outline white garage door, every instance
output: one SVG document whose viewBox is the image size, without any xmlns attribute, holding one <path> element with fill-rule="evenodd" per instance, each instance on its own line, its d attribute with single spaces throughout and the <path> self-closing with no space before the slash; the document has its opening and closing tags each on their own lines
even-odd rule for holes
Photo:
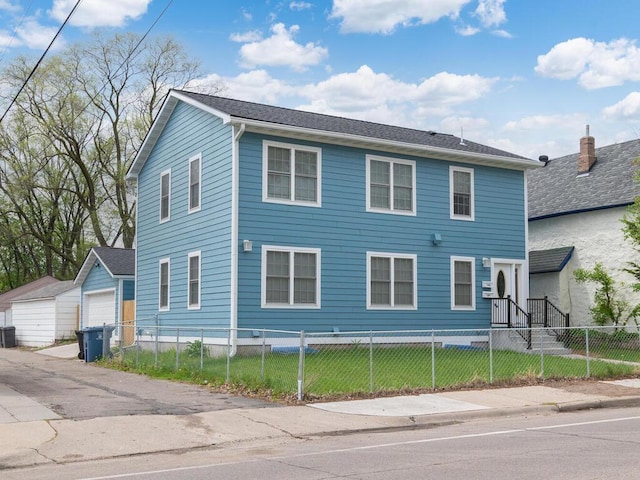
<svg viewBox="0 0 640 480">
<path fill-rule="evenodd" d="M 87 294 L 85 297 L 83 327 L 97 326 L 102 326 L 103 324 L 112 325 L 115 321 L 115 292 L 111 291 L 103 292 L 91 294 Z"/>
</svg>

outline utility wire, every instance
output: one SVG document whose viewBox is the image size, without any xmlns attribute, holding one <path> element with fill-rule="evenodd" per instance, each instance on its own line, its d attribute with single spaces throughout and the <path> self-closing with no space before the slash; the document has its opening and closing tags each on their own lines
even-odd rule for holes
<svg viewBox="0 0 640 480">
<path fill-rule="evenodd" d="M 83 0 L 77 0 L 74 6 L 64 21 L 61 25 L 51 41 L 28 76 L 24 81 L 22 85 L 17 93 L 13 98 L 11 102 L 0 119 L 0 125 L 11 108 L 15 103 L 27 84 L 35 73 L 37 69 L 42 62 L 56 40 L 82 1 Z"/>
</svg>

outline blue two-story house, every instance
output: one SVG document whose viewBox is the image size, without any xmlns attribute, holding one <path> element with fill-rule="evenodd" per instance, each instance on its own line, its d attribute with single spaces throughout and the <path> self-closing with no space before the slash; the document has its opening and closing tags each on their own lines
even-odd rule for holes
<svg viewBox="0 0 640 480">
<path fill-rule="evenodd" d="M 397 127 L 176 90 L 170 92 L 128 173 L 128 179 L 137 180 L 136 315 L 139 326 L 153 318 L 161 325 L 242 329 L 303 330 L 313 332 L 388 330 L 482 329 L 491 327 L 493 306 L 488 297 L 509 297 L 523 304 L 528 294 L 526 172 L 541 163 L 447 134 Z M 243 333 L 233 336 L 234 345 L 242 345 Z"/>
</svg>

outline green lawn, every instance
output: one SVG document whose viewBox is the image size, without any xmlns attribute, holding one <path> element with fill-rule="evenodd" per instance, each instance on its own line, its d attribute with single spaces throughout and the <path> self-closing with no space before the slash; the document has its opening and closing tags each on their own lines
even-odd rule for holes
<svg viewBox="0 0 640 480">
<path fill-rule="evenodd" d="M 583 378 L 587 376 L 587 360 L 548 355 L 526 354 L 509 351 L 494 351 L 492 372 L 489 352 L 482 350 L 432 349 L 428 346 L 412 347 L 375 347 L 371 352 L 366 346 L 345 348 L 327 348 L 306 355 L 304 362 L 304 394 L 311 396 L 334 396 L 386 391 L 395 392 L 436 388 L 450 388 L 472 385 L 484 385 L 493 382 L 507 383 L 540 378 Z M 225 384 L 228 367 L 230 383 L 241 389 L 269 392 L 275 397 L 297 393 L 299 361 L 298 354 L 267 353 L 263 366 L 261 355 L 233 357 L 228 364 L 225 357 L 205 358 L 201 371 L 199 354 L 181 352 L 177 370 L 175 350 L 159 353 L 157 368 L 153 351 L 128 351 L 122 359 L 117 357 L 110 363 L 116 367 L 156 377 L 216 385 Z M 640 373 L 638 367 L 592 359 L 589 366 L 590 377 L 613 378 Z"/>
</svg>

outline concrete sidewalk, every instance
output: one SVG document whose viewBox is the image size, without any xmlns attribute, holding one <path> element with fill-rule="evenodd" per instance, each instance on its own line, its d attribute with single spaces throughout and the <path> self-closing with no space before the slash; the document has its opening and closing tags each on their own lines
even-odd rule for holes
<svg viewBox="0 0 640 480">
<path fill-rule="evenodd" d="M 55 462 L 60 463 L 224 445 L 237 442 L 248 442 L 290 437 L 300 438 L 389 429 L 417 428 L 500 415 L 539 414 L 591 408 L 640 406 L 640 379 L 609 382 L 592 382 L 588 393 L 550 386 L 533 386 L 448 392 L 431 394 L 270 408 L 238 408 L 183 415 L 132 415 L 73 420 L 60 418 L 56 413 L 10 388 L 0 388 L 0 469 Z"/>
</svg>

